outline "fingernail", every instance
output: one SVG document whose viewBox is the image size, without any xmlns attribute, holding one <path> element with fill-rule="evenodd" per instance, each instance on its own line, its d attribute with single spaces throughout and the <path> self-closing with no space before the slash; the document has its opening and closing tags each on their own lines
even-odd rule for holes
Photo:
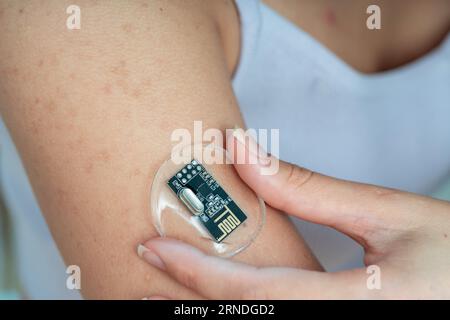
<svg viewBox="0 0 450 320">
<path fill-rule="evenodd" d="M 153 266 L 158 268 L 159 269 L 164 271 L 165 269 L 165 265 L 161 258 L 153 251 L 147 247 L 141 244 L 139 244 L 137 248 L 137 255 L 146 261 Z"/>
<path fill-rule="evenodd" d="M 246 135 L 244 130 L 236 125 L 233 129 L 233 135 L 240 144 L 248 151 L 257 158 L 259 164 L 263 166 L 267 166 L 271 164 L 271 158 L 249 133 Z M 247 135 L 249 138 L 249 144 L 246 143 L 246 139 Z"/>
</svg>

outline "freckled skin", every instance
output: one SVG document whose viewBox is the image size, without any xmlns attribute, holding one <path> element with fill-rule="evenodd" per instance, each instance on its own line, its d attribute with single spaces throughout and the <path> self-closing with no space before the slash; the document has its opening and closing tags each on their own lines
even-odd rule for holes
<svg viewBox="0 0 450 320">
<path fill-rule="evenodd" d="M 31 129 L 34 135 L 39 135 L 41 130 L 40 130 L 41 128 L 40 123 L 35 121 L 33 121 L 31 125 Z"/>
<path fill-rule="evenodd" d="M 102 151 L 98 153 L 97 159 L 100 161 L 104 162 L 108 162 L 111 158 L 111 157 L 110 153 L 106 150 L 102 150 Z"/>
<path fill-rule="evenodd" d="M 47 112 L 52 113 L 56 111 L 57 109 L 57 104 L 56 106 L 55 102 L 51 101 L 47 103 L 46 103 L 44 107 Z"/>
<path fill-rule="evenodd" d="M 90 162 L 84 166 L 84 172 L 89 175 L 90 174 L 92 173 L 94 165 L 92 165 L 94 164 Z"/>
<path fill-rule="evenodd" d="M 129 33 L 132 32 L 133 28 L 134 27 L 130 24 L 128 23 L 123 25 L 122 24 L 122 29 L 125 33 Z"/>
<path fill-rule="evenodd" d="M 135 89 L 134 91 L 133 89 L 133 94 L 132 94 L 134 98 L 139 98 L 141 95 L 141 90 L 137 89 Z"/>
<path fill-rule="evenodd" d="M 105 84 L 102 88 L 102 92 L 106 95 L 110 95 L 112 92 L 112 88 L 111 84 L 107 83 L 109 84 Z"/>
<path fill-rule="evenodd" d="M 243 124 L 230 81 L 232 68 L 224 58 L 224 49 L 216 15 L 233 17 L 233 25 L 238 28 L 238 18 L 235 11 L 227 11 L 222 2 L 197 0 L 187 1 L 157 0 L 148 2 L 148 9 L 143 10 L 141 2 L 78 0 L 78 4 L 88 13 L 83 16 L 82 32 L 67 32 L 64 23 L 66 3 L 59 1 L 28 1 L 18 23 L 17 18 L 23 2 L 9 1 L 11 9 L 4 12 L 0 27 L 3 32 L 0 48 L 0 70 L 6 71 L 0 79 L 0 112 L 14 139 L 51 232 L 66 263 L 79 265 L 83 271 L 82 292 L 86 298 L 124 298 L 137 299 L 154 294 L 169 295 L 174 292 L 185 298 L 195 298 L 199 296 L 141 261 L 135 253 L 137 244 L 157 235 L 149 214 L 148 191 L 156 170 L 169 154 L 172 146 L 170 138 L 173 129 L 190 127 L 194 120 L 203 120 L 208 127 L 224 129 Z M 282 265 L 310 268 L 320 268 L 301 238 L 287 219 L 268 207 L 266 226 L 256 242 L 235 259 L 258 265 Z M 122 26 L 132 21 L 132 32 L 126 33 Z M 20 81 L 23 74 L 29 75 L 27 82 Z M 195 30 L 201 21 L 201 31 Z M 40 58 L 45 62 L 39 67 Z"/>
<path fill-rule="evenodd" d="M 139 169 L 135 169 L 132 173 L 132 175 L 136 177 L 137 176 L 138 176 L 142 175 L 142 171 Z"/>
<path fill-rule="evenodd" d="M 126 67 L 126 61 L 122 60 L 121 59 L 118 63 L 111 68 L 111 73 L 112 73 L 123 78 L 128 76 L 129 75 L 129 71 Z"/>
</svg>

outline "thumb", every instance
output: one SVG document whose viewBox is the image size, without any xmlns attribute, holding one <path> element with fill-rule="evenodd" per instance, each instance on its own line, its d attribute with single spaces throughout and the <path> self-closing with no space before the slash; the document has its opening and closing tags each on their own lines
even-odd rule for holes
<svg viewBox="0 0 450 320">
<path fill-rule="evenodd" d="M 329 226 L 347 234 L 366 247 L 368 241 L 367 236 L 374 234 L 376 230 L 390 229 L 405 225 L 406 220 L 411 226 L 410 213 L 417 211 L 417 204 L 422 197 L 390 189 L 331 178 L 280 160 L 261 152 L 261 148 L 255 147 L 256 141 L 239 128 L 233 130 L 233 135 L 227 139 L 227 147 L 234 158 L 234 165 L 240 177 L 259 195 L 271 206 L 287 213 L 312 222 Z M 261 174 L 263 168 L 273 161 L 279 161 L 278 171 L 270 176 Z M 242 153 L 246 156 L 238 158 Z M 247 161 L 237 161 L 243 158 Z"/>
<path fill-rule="evenodd" d="M 175 239 L 163 238 L 156 238 L 148 241 L 143 245 L 138 245 L 138 254 L 149 264 L 165 272 L 176 281 L 206 298 L 218 300 L 237 299 L 250 299 L 254 300 L 269 299 L 340 299 L 359 298 L 368 296 L 366 281 L 367 275 L 364 269 L 358 269 L 334 273 L 328 273 L 289 268 L 281 268 L 275 267 L 261 268 L 213 256 L 208 256 L 196 248 Z"/>
</svg>

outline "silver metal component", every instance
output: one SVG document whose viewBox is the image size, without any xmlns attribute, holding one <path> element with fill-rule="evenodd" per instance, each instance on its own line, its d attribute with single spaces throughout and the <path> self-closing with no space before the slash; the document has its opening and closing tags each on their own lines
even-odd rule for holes
<svg viewBox="0 0 450 320">
<path fill-rule="evenodd" d="M 188 208 L 194 215 L 200 215 L 204 210 L 204 206 L 202 202 L 200 200 L 194 193 L 191 189 L 187 188 L 184 188 L 180 191 L 179 196 L 181 200 Z"/>
</svg>

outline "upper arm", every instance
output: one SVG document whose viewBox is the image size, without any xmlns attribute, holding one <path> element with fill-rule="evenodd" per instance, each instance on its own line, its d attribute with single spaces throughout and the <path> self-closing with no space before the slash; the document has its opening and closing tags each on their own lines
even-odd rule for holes
<svg viewBox="0 0 450 320">
<path fill-rule="evenodd" d="M 48 1 L 43 4 L 32 1 L 13 1 L 0 4 L 0 29 L 3 33 L 0 48 L 0 110 L 18 149 L 42 211 L 66 263 L 79 265 L 82 271 L 83 295 L 93 298 L 109 297 L 139 298 L 153 293 L 164 294 L 176 290 L 191 298 L 194 294 L 175 283 L 163 274 L 140 261 L 135 254 L 136 244 L 156 235 L 148 213 L 148 187 L 157 168 L 171 152 L 170 132 L 178 128 L 191 128 L 194 120 L 202 120 L 205 126 L 223 129 L 243 124 L 230 83 L 230 77 L 218 28 L 207 7 L 195 1 L 100 2 L 102 1 L 78 1 L 82 11 L 81 29 L 69 31 L 65 26 L 67 1 Z M 261 265 L 278 264 L 314 267 L 315 263 L 301 239 L 286 219 L 269 209 L 265 228 L 255 244 L 236 258 Z"/>
</svg>

